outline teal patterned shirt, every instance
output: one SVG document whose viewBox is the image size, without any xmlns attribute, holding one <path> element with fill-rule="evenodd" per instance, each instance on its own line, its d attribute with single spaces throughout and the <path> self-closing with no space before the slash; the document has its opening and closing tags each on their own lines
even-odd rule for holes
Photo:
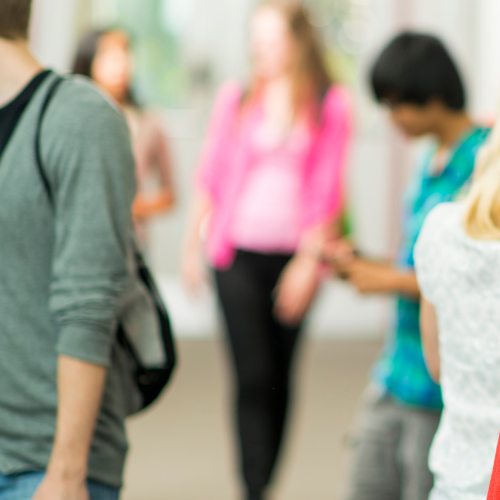
<svg viewBox="0 0 500 500">
<path fill-rule="evenodd" d="M 375 381 L 400 403 L 413 406 L 440 410 L 443 406 L 440 387 L 433 382 L 426 368 L 421 342 L 419 323 L 419 301 L 400 295 L 396 297 L 396 312 L 392 328 L 381 357 L 374 370 L 373 376 Z M 464 189 L 471 177 L 477 152 L 487 137 L 489 129 L 475 128 L 458 143 L 447 166 L 439 175 L 432 175 L 431 167 L 435 152 L 434 148 L 427 153 L 405 195 L 403 222 L 403 238 L 397 265 L 404 270 L 414 270 L 413 252 L 417 239 L 427 215 L 437 204 L 455 199 Z"/>
</svg>

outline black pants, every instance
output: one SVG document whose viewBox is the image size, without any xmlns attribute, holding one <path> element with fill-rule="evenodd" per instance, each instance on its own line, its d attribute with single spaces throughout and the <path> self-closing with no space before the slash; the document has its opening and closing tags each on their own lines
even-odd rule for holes
<svg viewBox="0 0 500 500">
<path fill-rule="evenodd" d="M 229 340 L 237 377 L 237 421 L 243 473 L 249 495 L 258 497 L 269 483 L 279 452 L 284 432 L 289 398 L 290 367 L 300 328 L 291 328 L 280 323 L 273 315 L 273 292 L 281 273 L 291 257 L 286 255 L 267 255 L 238 250 L 233 267 L 229 270 L 216 272 L 216 278 L 219 295 L 226 321 Z"/>
</svg>

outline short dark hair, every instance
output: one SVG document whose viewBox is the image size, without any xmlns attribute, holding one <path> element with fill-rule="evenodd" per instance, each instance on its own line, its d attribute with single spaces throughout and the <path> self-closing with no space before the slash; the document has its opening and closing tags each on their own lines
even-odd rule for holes
<svg viewBox="0 0 500 500">
<path fill-rule="evenodd" d="M 424 106 L 432 99 L 439 99 L 450 109 L 460 111 L 464 109 L 466 104 L 466 98 L 464 85 L 458 69 L 450 54 L 442 42 L 434 36 L 412 32 L 404 32 L 391 41 L 378 57 L 371 71 L 371 83 L 376 97 L 379 102 L 386 99 L 394 103 L 411 103 Z"/>
<path fill-rule="evenodd" d="M 27 39 L 30 19 L 32 0 L 0 0 L 0 38 L 3 38 L 11 40 Z"/>
</svg>

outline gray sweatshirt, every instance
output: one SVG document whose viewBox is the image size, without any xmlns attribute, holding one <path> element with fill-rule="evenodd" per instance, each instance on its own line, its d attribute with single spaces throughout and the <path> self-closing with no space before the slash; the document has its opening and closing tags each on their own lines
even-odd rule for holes
<svg viewBox="0 0 500 500">
<path fill-rule="evenodd" d="M 124 428 L 126 386 L 119 374 L 114 343 L 117 304 L 127 278 L 126 251 L 131 222 L 130 209 L 135 190 L 134 162 L 127 125 L 121 113 L 85 80 L 66 81 L 59 88 L 46 113 L 42 131 L 42 158 L 54 193 L 55 211 L 50 206 L 36 167 L 34 151 L 34 140 L 41 104 L 55 75 L 50 75 L 43 83 L 27 107 L 0 160 L 0 471 L 4 474 L 45 469 L 50 457 L 55 431 L 57 404 L 57 362 L 59 354 L 108 367 L 107 385 L 92 446 L 88 478 L 116 487 L 120 486 L 127 445 Z"/>
</svg>

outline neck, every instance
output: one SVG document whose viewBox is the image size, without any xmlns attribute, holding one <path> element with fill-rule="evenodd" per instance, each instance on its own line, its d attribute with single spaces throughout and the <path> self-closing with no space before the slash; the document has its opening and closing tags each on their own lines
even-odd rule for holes
<svg viewBox="0 0 500 500">
<path fill-rule="evenodd" d="M 282 74 L 269 79 L 265 80 L 263 87 L 265 93 L 267 94 L 271 93 L 272 94 L 276 93 L 279 94 L 289 94 L 291 90 L 291 81 L 290 77 L 286 74 Z"/>
<path fill-rule="evenodd" d="M 447 110 L 443 115 L 443 116 L 436 128 L 435 132 L 438 138 L 441 148 L 450 148 L 473 126 L 473 122 L 468 114 L 462 111 L 458 112 Z"/>
<path fill-rule="evenodd" d="M 0 38 L 0 60 L 3 62 L 0 66 L 0 107 L 4 106 L 18 95 L 22 90 L 36 74 L 42 70 L 41 66 L 32 55 L 29 50 L 27 41 L 23 40 L 12 41 Z"/>
<path fill-rule="evenodd" d="M 269 121 L 281 128 L 288 128 L 293 120 L 293 99 L 291 82 L 287 75 L 267 80 L 264 90 L 264 105 L 266 114 Z"/>
</svg>

